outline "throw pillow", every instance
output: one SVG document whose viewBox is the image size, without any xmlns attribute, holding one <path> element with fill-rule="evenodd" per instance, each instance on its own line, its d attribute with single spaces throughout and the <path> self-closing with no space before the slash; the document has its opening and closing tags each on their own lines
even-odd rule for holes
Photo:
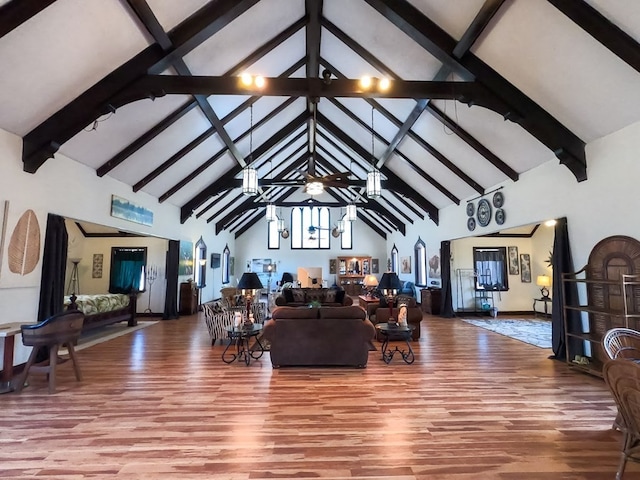
<svg viewBox="0 0 640 480">
<path fill-rule="evenodd" d="M 325 302 L 328 303 L 334 303 L 336 302 L 336 298 L 337 290 L 335 289 L 328 289 L 325 293 Z"/>
<path fill-rule="evenodd" d="M 238 294 L 233 296 L 233 306 L 240 306 L 244 305 L 245 301 L 245 297 L 242 295 Z"/>
<path fill-rule="evenodd" d="M 345 290 L 337 290 L 336 293 L 335 302 L 339 303 L 343 303 L 344 299 L 346 293 Z"/>
<path fill-rule="evenodd" d="M 283 292 L 284 297 L 286 301 L 286 302 L 291 303 L 294 301 L 293 294 L 291 289 L 284 289 Z"/>
<path fill-rule="evenodd" d="M 221 301 L 215 301 L 211 303 L 211 310 L 213 314 L 223 313 L 224 312 L 224 308 Z"/>
<path fill-rule="evenodd" d="M 320 290 L 307 290 L 306 293 L 305 298 L 305 302 L 309 303 L 313 302 L 317 302 L 321 304 L 324 303 L 325 298 L 325 294 L 324 291 Z"/>
</svg>

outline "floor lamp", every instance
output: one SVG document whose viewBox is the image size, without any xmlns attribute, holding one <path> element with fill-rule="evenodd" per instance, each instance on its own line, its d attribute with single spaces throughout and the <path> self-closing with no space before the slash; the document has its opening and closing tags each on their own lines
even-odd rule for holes
<svg viewBox="0 0 640 480">
<path fill-rule="evenodd" d="M 78 265 L 82 258 L 71 258 L 70 260 L 73 265 L 67 290 L 67 294 L 71 295 L 73 297 L 80 293 L 78 271 Z M 74 298 L 72 301 L 76 300 Z"/>
</svg>

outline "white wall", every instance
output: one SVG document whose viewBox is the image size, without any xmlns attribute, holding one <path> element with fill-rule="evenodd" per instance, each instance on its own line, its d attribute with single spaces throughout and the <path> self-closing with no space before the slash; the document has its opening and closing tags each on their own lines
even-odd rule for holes
<svg viewBox="0 0 640 480">
<path fill-rule="evenodd" d="M 486 234 L 514 227 L 542 222 L 549 219 L 567 217 L 574 266 L 577 271 L 586 264 L 590 251 L 597 242 L 611 235 L 627 235 L 640 240 L 640 222 L 635 220 L 640 207 L 640 197 L 637 193 L 637 181 L 640 176 L 640 162 L 637 157 L 640 150 L 640 121 L 615 133 L 591 142 L 586 148 L 588 181 L 578 183 L 572 173 L 550 154 L 550 161 L 537 168 L 523 174 L 517 182 L 505 182 L 502 186 L 505 199 L 506 222 L 499 229 L 493 220 L 487 228 L 477 227 L 472 235 Z M 395 243 L 401 256 L 412 254 L 414 245 L 419 235 L 426 242 L 428 257 L 439 248 L 441 241 L 470 237 L 472 233 L 466 228 L 466 198 L 461 203 L 441 209 L 439 227 L 429 220 L 408 226 L 406 238 L 398 233 L 392 234 L 387 243 L 387 250 Z M 540 255 L 532 256 L 533 261 L 544 261 L 545 256 L 543 251 Z M 532 274 L 536 276 L 542 266 L 535 264 Z M 484 187 L 489 191 L 500 185 Z"/>
<path fill-rule="evenodd" d="M 60 155 L 48 160 L 34 175 L 23 171 L 21 138 L 0 129 L 0 163 L 2 170 L 0 177 L 0 201 L 8 200 L 10 213 L 31 209 L 38 215 L 43 240 L 48 212 L 72 219 L 83 220 L 128 231 L 165 239 L 186 240 L 195 243 L 202 234 L 209 252 L 221 252 L 227 242 L 233 250 L 234 241 L 233 236 L 227 233 L 216 236 L 211 225 L 202 219 L 191 218 L 183 225 L 179 222 L 180 214 L 179 208 L 166 202 L 160 203 L 154 198 L 142 192 L 133 193 L 131 187 L 108 176 L 99 179 L 94 170 Z M 0 306 L 4 314 L 0 319 L 0 323 L 32 323 L 37 320 L 41 262 L 34 272 L 36 276 L 33 286 L 23 286 L 9 285 L 0 289 Z M 110 216 L 111 194 L 120 196 L 152 210 L 154 214 L 153 226 L 149 227 L 119 219 Z M 202 293 L 202 300 L 206 301 L 218 296 L 221 285 L 220 269 L 212 270 L 207 266 L 207 286 Z M 16 340 L 15 364 L 24 363 L 29 351 L 22 347 L 19 336 Z M 1 268 L 0 276 L 4 280 L 10 278 L 6 268 Z"/>
</svg>

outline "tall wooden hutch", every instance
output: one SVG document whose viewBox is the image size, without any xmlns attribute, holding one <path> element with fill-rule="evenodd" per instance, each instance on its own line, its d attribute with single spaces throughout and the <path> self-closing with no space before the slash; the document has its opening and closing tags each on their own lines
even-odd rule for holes
<svg viewBox="0 0 640 480">
<path fill-rule="evenodd" d="M 364 277 L 371 273 L 371 256 L 351 256 L 349 257 L 338 257 L 337 262 L 337 285 L 344 289 L 347 295 L 356 296 L 362 293 Z"/>
</svg>

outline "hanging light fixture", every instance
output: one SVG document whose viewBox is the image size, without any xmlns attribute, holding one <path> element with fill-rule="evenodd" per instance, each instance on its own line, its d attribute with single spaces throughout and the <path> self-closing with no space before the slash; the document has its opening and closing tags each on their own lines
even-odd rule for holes
<svg viewBox="0 0 640 480">
<path fill-rule="evenodd" d="M 283 232 L 285 229 L 285 222 L 283 218 L 277 218 L 276 223 L 277 221 L 277 231 L 279 232 Z"/>
<path fill-rule="evenodd" d="M 272 203 L 270 199 L 269 198 L 269 202 L 266 207 L 266 218 L 267 222 L 275 221 L 278 219 L 276 210 L 276 206 Z M 270 159 L 270 173 L 272 179 L 272 164 Z"/>
<path fill-rule="evenodd" d="M 371 144 L 372 166 L 372 170 L 368 172 L 366 185 L 367 197 L 373 199 L 381 197 L 381 179 L 379 170 L 376 167 L 376 161 L 374 147 L 374 108 L 372 105 L 371 112 Z"/>
<path fill-rule="evenodd" d="M 337 229 L 339 233 L 343 233 L 345 230 L 345 221 L 341 219 L 337 221 Z"/>
<path fill-rule="evenodd" d="M 253 103 L 250 107 L 250 122 L 251 126 L 249 134 L 250 136 L 250 150 L 247 164 L 243 170 L 243 174 L 242 193 L 249 196 L 258 194 L 258 177 L 257 170 L 249 165 L 253 162 L 252 151 L 253 110 Z"/>
<path fill-rule="evenodd" d="M 348 221 L 352 222 L 357 220 L 357 211 L 355 203 L 348 203 L 346 207 L 346 212 L 345 219 Z"/>
</svg>

